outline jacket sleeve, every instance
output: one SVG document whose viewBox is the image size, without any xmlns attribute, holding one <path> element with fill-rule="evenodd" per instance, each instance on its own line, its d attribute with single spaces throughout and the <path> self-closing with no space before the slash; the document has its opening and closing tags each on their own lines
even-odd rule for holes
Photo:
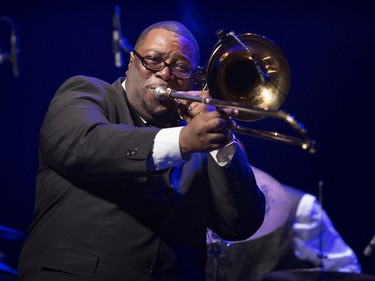
<svg viewBox="0 0 375 281">
<path fill-rule="evenodd" d="M 145 174 L 147 170 L 147 159 L 152 148 L 154 138 L 159 129 L 144 127 L 134 127 L 124 96 L 124 92 L 111 85 L 97 79 L 83 76 L 77 76 L 69 79 L 59 88 L 51 102 L 40 131 L 40 160 L 42 164 L 57 171 L 69 179 L 92 180 L 105 180 L 132 175 Z"/>
<path fill-rule="evenodd" d="M 232 241 L 246 239 L 256 232 L 261 225 L 263 221 L 265 213 L 265 198 L 263 193 L 258 187 L 252 170 L 243 151 L 239 147 L 235 153 L 233 158 L 227 166 L 223 167 L 219 166 L 212 157 L 208 157 L 208 170 L 211 190 L 212 206 L 213 213 L 208 216 L 212 218 L 209 224 L 209 228 L 216 232 L 222 239 Z"/>
</svg>

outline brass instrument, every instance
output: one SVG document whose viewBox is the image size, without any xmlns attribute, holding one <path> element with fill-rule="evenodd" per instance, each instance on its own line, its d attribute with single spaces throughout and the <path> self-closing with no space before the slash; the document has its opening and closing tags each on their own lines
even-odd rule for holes
<svg viewBox="0 0 375 281">
<path fill-rule="evenodd" d="M 208 88 L 213 98 L 206 98 L 196 97 L 164 87 L 156 87 L 155 96 L 160 100 L 169 98 L 186 100 L 204 103 L 219 107 L 227 107 L 240 110 L 236 119 L 244 121 L 252 121 L 270 117 L 279 119 L 287 123 L 298 133 L 300 137 L 285 135 L 280 133 L 253 129 L 237 125 L 233 131 L 239 133 L 299 146 L 313 154 L 316 150 L 314 140 L 310 139 L 303 125 L 296 120 L 292 115 L 278 109 L 286 98 L 290 84 L 290 72 L 289 65 L 283 53 L 277 45 L 265 37 L 251 33 L 236 35 L 232 32 L 224 35 L 222 30 L 217 32 L 219 40 L 215 46 L 206 68 L 206 76 L 199 76 L 201 85 L 206 79 L 204 88 Z"/>
</svg>

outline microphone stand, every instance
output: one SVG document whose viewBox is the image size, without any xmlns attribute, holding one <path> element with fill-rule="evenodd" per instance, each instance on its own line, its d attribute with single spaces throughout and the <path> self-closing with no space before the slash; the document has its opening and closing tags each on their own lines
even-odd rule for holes
<svg viewBox="0 0 375 281">
<path fill-rule="evenodd" d="M 121 26 L 120 13 L 120 9 L 119 5 L 115 5 L 114 7 L 113 20 L 113 36 L 112 34 L 113 42 L 115 59 L 115 63 L 116 67 L 122 67 L 123 63 L 121 54 L 121 50 L 128 54 L 134 50 L 133 46 L 129 44 L 126 38 L 122 36 Z"/>
<path fill-rule="evenodd" d="M 132 45 L 130 45 L 125 37 L 120 36 L 119 40 L 119 44 L 122 50 L 129 54 L 129 53 L 133 51 L 133 49 L 134 49 Z"/>
<path fill-rule="evenodd" d="M 211 252 L 208 252 L 208 255 L 213 257 L 213 268 L 212 273 L 213 275 L 212 280 L 214 281 L 218 281 L 219 279 L 219 269 L 222 268 L 224 272 L 225 278 L 225 280 L 227 280 L 225 271 L 224 270 L 220 261 L 220 258 L 225 257 L 225 253 L 224 248 L 225 245 L 229 245 L 227 243 L 215 233 L 211 230 L 208 234 L 209 239 L 211 244 L 212 250 Z"/>
<path fill-rule="evenodd" d="M 327 257 L 324 255 L 323 246 L 323 219 L 324 213 L 323 215 L 324 210 L 323 205 L 323 182 L 321 181 L 319 181 L 318 188 L 318 195 L 320 203 L 321 209 L 320 227 L 319 234 L 319 251 L 318 255 L 319 261 L 319 268 L 320 270 L 324 270 L 324 266 L 323 259 Z"/>
<path fill-rule="evenodd" d="M 375 246 L 375 233 L 372 238 L 369 242 L 365 249 L 364 249 L 363 253 L 366 257 L 370 257 L 373 253 Z"/>
<path fill-rule="evenodd" d="M 1 46 L 0 44 L 0 63 L 2 63 L 8 60 L 11 62 L 13 75 L 15 77 L 19 77 L 20 73 L 19 74 L 18 60 L 19 48 L 18 44 L 18 40 L 16 32 L 16 26 L 13 20 L 9 17 L 0 17 L 0 22 L 2 21 L 7 22 L 10 26 L 11 30 L 10 31 L 10 49 L 11 49 L 9 53 L 6 52 L 2 53 Z"/>
</svg>

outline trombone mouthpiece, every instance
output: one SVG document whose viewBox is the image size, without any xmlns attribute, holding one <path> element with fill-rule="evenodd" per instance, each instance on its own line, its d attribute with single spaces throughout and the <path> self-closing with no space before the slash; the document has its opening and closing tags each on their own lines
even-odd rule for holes
<svg viewBox="0 0 375 281">
<path fill-rule="evenodd" d="M 170 92 L 171 94 L 171 90 L 168 88 L 164 86 L 159 86 L 155 88 L 154 93 L 155 97 L 160 101 L 166 101 L 169 97 Z"/>
</svg>

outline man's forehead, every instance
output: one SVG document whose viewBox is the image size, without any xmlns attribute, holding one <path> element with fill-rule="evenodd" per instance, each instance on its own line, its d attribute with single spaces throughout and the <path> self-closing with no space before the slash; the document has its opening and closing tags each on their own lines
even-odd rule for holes
<svg viewBox="0 0 375 281">
<path fill-rule="evenodd" d="M 190 41 L 187 38 L 173 31 L 168 30 L 164 29 L 152 29 L 147 35 L 144 41 L 144 43 L 147 42 L 147 43 L 151 41 L 160 40 L 168 42 L 172 40 L 182 41 L 180 42 L 183 43 L 186 41 Z"/>
<path fill-rule="evenodd" d="M 185 55 L 188 55 L 191 59 L 196 60 L 195 53 L 196 55 L 194 43 L 188 38 L 184 36 L 173 31 L 168 30 L 164 29 L 152 29 L 147 35 L 141 45 L 142 50 L 146 51 L 151 50 L 156 51 L 167 46 L 178 46 Z"/>
</svg>

